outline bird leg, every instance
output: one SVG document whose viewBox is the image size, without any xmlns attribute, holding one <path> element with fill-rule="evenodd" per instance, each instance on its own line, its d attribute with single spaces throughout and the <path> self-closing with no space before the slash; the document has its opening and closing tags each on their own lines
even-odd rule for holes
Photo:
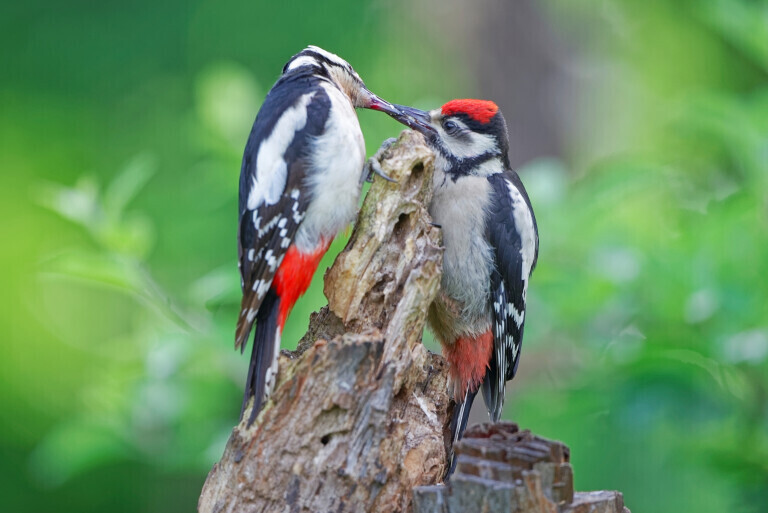
<svg viewBox="0 0 768 513">
<path fill-rule="evenodd" d="M 396 142 L 397 138 L 387 138 L 381 145 L 375 154 L 366 161 L 363 171 L 363 175 L 369 183 L 373 181 L 373 177 L 374 173 L 386 180 L 393 183 L 397 183 L 397 180 L 393 179 L 383 172 L 379 161 L 382 159 L 385 152 Z"/>
</svg>

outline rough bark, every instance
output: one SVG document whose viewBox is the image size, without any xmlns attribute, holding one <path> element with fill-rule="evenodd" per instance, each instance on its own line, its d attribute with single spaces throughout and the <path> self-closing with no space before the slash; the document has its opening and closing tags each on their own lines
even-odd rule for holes
<svg viewBox="0 0 768 513">
<path fill-rule="evenodd" d="M 439 483 L 445 471 L 449 408 L 444 361 L 429 352 L 420 344 L 427 310 L 438 289 L 442 257 L 439 229 L 431 225 L 425 206 L 431 198 L 432 154 L 419 135 L 406 131 L 380 162 L 384 171 L 399 182 L 395 185 L 376 178 L 364 202 L 350 241 L 326 275 L 324 286 L 330 305 L 311 318 L 310 327 L 295 354 L 281 354 L 277 388 L 250 429 L 242 422 L 234 429 L 220 462 L 210 472 L 198 504 L 200 512 L 397 512 L 409 510 L 414 486 Z"/>
<path fill-rule="evenodd" d="M 458 466 L 449 486 L 439 486 L 447 467 L 451 404 L 447 392 L 447 370 L 443 358 L 428 352 L 420 342 L 428 308 L 437 293 L 441 270 L 440 232 L 431 223 L 425 208 L 431 198 L 433 155 L 420 136 L 407 130 L 382 158 L 382 169 L 399 183 L 393 184 L 376 178 L 364 202 L 349 243 L 325 276 L 325 293 L 330 304 L 311 317 L 309 329 L 294 353 L 281 353 L 276 389 L 250 428 L 243 422 L 234 428 L 222 458 L 209 473 L 198 504 L 200 513 L 245 512 L 283 513 L 370 512 L 458 513 L 463 512 L 586 512 L 621 513 L 621 495 L 611 491 L 574 495 L 568 447 L 518 431 L 514 424 L 473 428 L 457 448 Z"/>
</svg>

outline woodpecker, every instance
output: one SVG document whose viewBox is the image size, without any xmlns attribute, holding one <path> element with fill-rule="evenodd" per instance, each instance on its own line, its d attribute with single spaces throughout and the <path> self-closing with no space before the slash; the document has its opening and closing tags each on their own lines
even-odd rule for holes
<svg viewBox="0 0 768 513">
<path fill-rule="evenodd" d="M 527 193 L 517 173 L 511 169 L 508 156 L 508 138 L 505 120 L 497 105 L 490 100 L 451 100 L 440 108 L 428 112 L 396 105 L 403 114 L 394 118 L 422 133 L 435 153 L 434 194 L 429 209 L 434 222 L 442 228 L 444 249 L 441 289 L 428 312 L 429 325 L 440 342 L 449 365 L 452 394 L 457 404 L 452 425 L 454 442 L 462 436 L 475 395 L 480 387 L 492 422 L 500 420 L 505 397 L 505 383 L 514 377 L 518 367 L 524 328 L 528 283 L 538 257 L 538 233 L 536 221 Z"/>
<path fill-rule="evenodd" d="M 255 332 L 241 415 L 241 419 L 250 398 L 254 397 L 249 426 L 274 388 L 282 330 L 294 303 L 307 289 L 321 259 L 336 235 L 354 218 L 360 197 L 365 157 L 364 140 L 354 108 L 367 108 L 398 116 L 398 110 L 369 91 L 359 76 L 345 60 L 316 46 L 309 46 L 288 61 L 257 114 L 244 151 L 239 186 L 238 260 L 241 277 L 242 301 L 235 336 L 235 347 L 243 351 L 255 322 Z"/>
</svg>

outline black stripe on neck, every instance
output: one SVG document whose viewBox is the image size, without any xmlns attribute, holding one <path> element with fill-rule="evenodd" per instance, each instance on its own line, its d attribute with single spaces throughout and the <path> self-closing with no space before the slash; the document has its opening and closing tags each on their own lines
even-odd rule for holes
<svg viewBox="0 0 768 513">
<path fill-rule="evenodd" d="M 449 166 L 446 172 L 454 182 L 460 177 L 470 174 L 474 169 L 486 162 L 496 158 L 500 158 L 501 154 L 498 152 L 488 152 L 477 156 L 460 159 L 451 154 L 446 154 L 441 147 L 440 151 L 449 163 Z"/>
</svg>

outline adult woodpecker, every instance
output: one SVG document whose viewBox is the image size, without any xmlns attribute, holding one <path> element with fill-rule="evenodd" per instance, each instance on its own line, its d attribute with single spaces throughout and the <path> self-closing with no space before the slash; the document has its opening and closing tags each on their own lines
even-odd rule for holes
<svg viewBox="0 0 768 513">
<path fill-rule="evenodd" d="M 250 398 L 254 400 L 248 424 L 252 423 L 274 386 L 282 330 L 294 303 L 307 289 L 318 264 L 334 238 L 353 218 L 357 210 L 362 182 L 365 157 L 364 140 L 354 108 L 368 108 L 396 115 L 397 109 L 370 92 L 350 64 L 336 55 L 315 46 L 309 46 L 286 62 L 281 76 L 269 92 L 257 115 L 244 151 L 239 186 L 239 218 L 238 253 L 242 292 L 242 302 L 236 330 L 235 347 L 244 350 L 254 323 L 256 327 L 241 416 Z"/>
<path fill-rule="evenodd" d="M 492 421 L 500 420 L 505 396 L 505 383 L 514 377 L 519 363 L 524 328 L 528 282 L 537 261 L 538 249 L 538 233 L 535 217 L 526 191 L 516 172 L 511 169 L 508 157 L 508 138 L 505 120 L 495 102 L 480 100 L 454 100 L 431 112 L 396 105 L 405 115 L 395 118 L 422 133 L 435 153 L 434 194 L 429 209 L 434 222 L 442 228 L 444 251 L 441 288 L 428 313 L 429 324 L 441 344 L 449 365 L 453 397 L 457 404 L 452 426 L 455 442 L 463 434 L 473 400 L 480 386 Z"/>
</svg>

